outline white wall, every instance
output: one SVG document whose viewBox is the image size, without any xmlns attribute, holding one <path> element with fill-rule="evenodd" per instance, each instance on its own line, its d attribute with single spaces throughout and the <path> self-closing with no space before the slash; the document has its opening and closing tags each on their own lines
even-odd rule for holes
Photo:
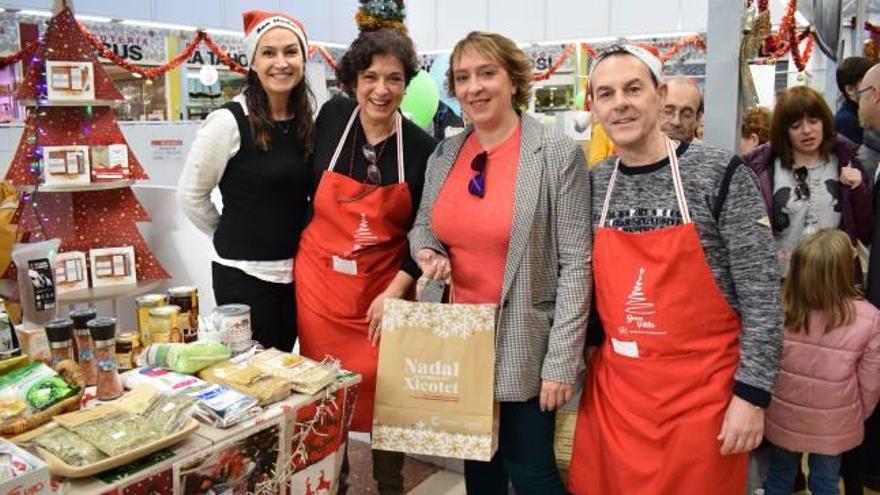
<svg viewBox="0 0 880 495">
<path fill-rule="evenodd" d="M 185 0 L 70 0 L 76 13 L 131 20 L 140 20 L 198 26 L 196 27 L 242 30 L 241 12 L 248 10 L 264 10 L 288 13 L 304 22 L 308 36 L 312 39 L 328 42 L 348 44 L 358 35 L 354 19 L 358 4 L 358 0 Z M 0 0 L 0 7 L 9 8 L 51 10 L 52 0 Z"/>
<path fill-rule="evenodd" d="M 419 51 L 450 49 L 456 41 L 472 30 L 488 30 L 502 33 L 520 42 L 538 42 L 552 40 L 629 36 L 657 33 L 705 31 L 708 11 L 708 0 L 416 0 L 407 3 L 409 30 Z"/>
</svg>

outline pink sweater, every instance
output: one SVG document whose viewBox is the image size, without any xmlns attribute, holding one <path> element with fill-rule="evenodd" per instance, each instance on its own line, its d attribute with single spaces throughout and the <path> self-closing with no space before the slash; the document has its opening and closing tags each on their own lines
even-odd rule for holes
<svg viewBox="0 0 880 495">
<path fill-rule="evenodd" d="M 821 312 L 813 312 L 810 322 L 811 334 L 786 332 L 780 373 L 774 388 L 773 397 L 765 417 L 765 437 L 774 444 L 789 450 L 830 455 L 839 454 L 860 444 L 864 435 L 863 421 L 872 413 L 880 397 L 880 311 L 865 300 L 855 301 L 857 315 L 852 324 L 824 333 L 825 318 Z"/>
</svg>

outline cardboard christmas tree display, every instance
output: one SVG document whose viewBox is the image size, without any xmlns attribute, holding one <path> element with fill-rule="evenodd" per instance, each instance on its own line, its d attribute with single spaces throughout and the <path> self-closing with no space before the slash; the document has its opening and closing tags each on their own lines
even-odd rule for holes
<svg viewBox="0 0 880 495">
<path fill-rule="evenodd" d="M 134 245 L 137 278 L 142 281 L 171 278 L 152 253 L 137 228 L 137 223 L 149 221 L 149 217 L 130 188 L 130 182 L 120 180 L 141 180 L 149 178 L 118 127 L 111 104 L 124 98 L 104 70 L 71 10 L 63 9 L 51 19 L 42 41 L 31 58 L 26 77 L 16 96 L 29 106 L 23 134 L 5 178 L 18 187 L 29 186 L 37 189 L 33 194 L 24 193 L 15 219 L 24 242 L 59 237 L 62 251 L 87 251 L 94 248 Z M 52 176 L 58 177 L 63 187 L 69 184 L 85 189 L 102 181 L 116 179 L 117 188 L 88 190 L 59 191 L 57 186 L 49 192 Z"/>
</svg>

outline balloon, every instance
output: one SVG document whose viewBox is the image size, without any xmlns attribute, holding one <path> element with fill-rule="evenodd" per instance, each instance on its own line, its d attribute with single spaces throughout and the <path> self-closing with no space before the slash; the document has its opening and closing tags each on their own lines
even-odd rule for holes
<svg viewBox="0 0 880 495">
<path fill-rule="evenodd" d="M 440 100 L 449 107 L 457 116 L 461 117 L 462 111 L 459 103 L 457 99 L 449 95 L 446 85 L 447 81 L 446 74 L 450 66 L 450 54 L 446 53 L 444 54 L 438 54 L 431 66 L 429 74 L 434 81 L 440 93 Z"/>
<path fill-rule="evenodd" d="M 586 95 L 585 91 L 582 90 L 577 92 L 576 97 L 575 95 L 574 109 L 579 111 L 584 110 L 585 97 Z"/>
<path fill-rule="evenodd" d="M 439 106 L 439 93 L 436 85 L 429 75 L 423 71 L 419 71 L 414 78 L 410 81 L 400 107 L 404 114 L 408 113 L 412 115 L 412 121 L 422 128 L 426 128 L 431 122 Z"/>
</svg>

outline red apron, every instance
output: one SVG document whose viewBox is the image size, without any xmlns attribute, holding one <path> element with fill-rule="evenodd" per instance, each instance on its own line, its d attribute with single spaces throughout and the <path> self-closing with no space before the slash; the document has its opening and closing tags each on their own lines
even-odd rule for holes
<svg viewBox="0 0 880 495">
<path fill-rule="evenodd" d="M 347 137 L 359 111 L 355 109 L 339 142 L 328 169 L 323 174 L 314 197 L 314 216 L 303 233 L 295 263 L 298 332 L 302 356 L 320 360 L 327 356 L 340 360 L 343 368 L 359 373 L 364 377 L 360 386 L 352 427 L 353 431 L 371 431 L 378 353 L 368 340 L 367 310 L 374 299 L 387 288 L 399 270 L 407 250 L 406 236 L 412 208 L 410 192 L 404 176 L 401 116 L 397 116 L 396 142 L 399 183 L 378 188 L 360 199 L 347 202 L 340 199 L 357 197 L 366 184 L 333 171 Z"/>
<path fill-rule="evenodd" d="M 629 494 L 654 495 L 710 493 L 724 495 L 741 495 L 745 490 L 748 454 L 722 456 L 717 438 L 732 393 L 733 380 L 739 357 L 740 320 L 717 285 L 705 257 L 695 226 L 690 219 L 673 144 L 667 140 L 667 149 L 683 224 L 642 233 L 629 233 L 604 226 L 618 167 L 611 176 L 594 242 L 593 269 L 598 309 L 607 338 L 590 363 L 585 390 L 580 402 L 568 488 L 575 494 L 604 495 Z"/>
</svg>

